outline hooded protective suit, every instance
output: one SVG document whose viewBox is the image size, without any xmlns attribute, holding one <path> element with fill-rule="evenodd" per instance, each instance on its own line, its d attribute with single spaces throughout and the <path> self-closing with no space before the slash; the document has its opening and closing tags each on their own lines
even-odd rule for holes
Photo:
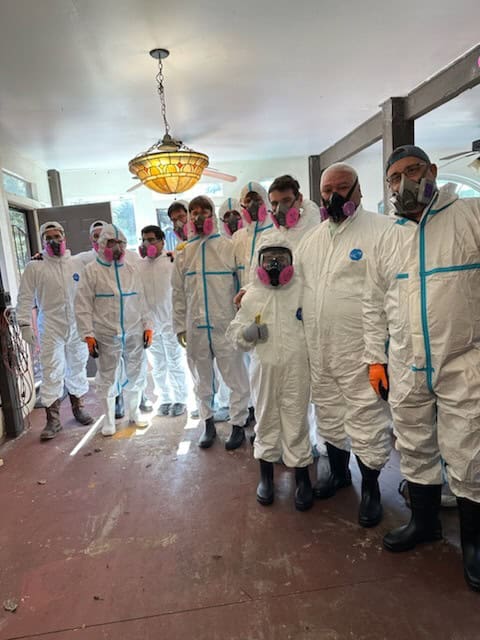
<svg viewBox="0 0 480 640">
<path fill-rule="evenodd" d="M 388 328 L 389 341 L 388 360 L 390 384 L 389 401 L 392 411 L 397 439 L 396 446 L 401 454 L 401 470 L 407 480 L 424 485 L 438 485 L 442 483 L 441 457 L 445 459 L 450 487 L 455 495 L 480 503 L 480 199 L 459 199 L 444 186 L 424 212 L 419 224 L 401 217 L 377 240 L 373 261 L 369 264 L 364 303 L 365 350 L 364 363 L 386 363 L 384 346 Z"/>
<path fill-rule="evenodd" d="M 63 256 L 51 256 L 43 249 L 43 260 L 32 260 L 27 264 L 20 283 L 16 309 L 17 319 L 20 326 L 31 326 L 34 301 L 39 309 L 37 321 L 40 349 L 40 360 L 42 371 L 41 401 L 48 407 L 63 395 L 64 382 L 69 393 L 77 397 L 82 397 L 88 390 L 86 367 L 88 352 L 86 344 L 81 341 L 77 329 L 74 310 L 74 299 L 83 266 L 66 250 Z M 63 232 L 63 228 L 56 222 L 42 224 L 41 231 L 42 240 L 46 227 L 54 226 Z"/>
<path fill-rule="evenodd" d="M 191 235 L 186 245 L 175 261 L 172 280 L 173 290 L 173 325 L 175 333 L 186 332 L 188 362 L 192 375 L 201 418 L 205 420 L 213 416 L 213 398 L 216 391 L 213 361 L 214 357 L 223 379 L 231 391 L 230 400 L 230 420 L 233 425 L 244 426 L 248 415 L 249 386 L 247 373 L 241 353 L 236 351 L 224 335 L 235 314 L 233 298 L 238 290 L 238 277 L 233 245 L 230 240 L 222 236 L 215 230 L 209 235 Z"/>
<path fill-rule="evenodd" d="M 152 365 L 152 374 L 160 404 L 187 403 L 188 392 L 186 383 L 184 355 L 172 327 L 172 288 L 171 281 L 174 265 L 170 256 L 164 252 L 155 258 L 144 257 L 140 262 L 137 268 L 143 284 L 147 305 L 152 316 L 154 332 L 153 341 L 151 346 L 147 353 Z"/>
<path fill-rule="evenodd" d="M 106 416 L 102 431 L 107 435 L 115 432 L 114 414 L 115 408 L 115 397 L 119 391 L 119 384 L 124 387 L 130 420 L 140 423 L 138 409 L 145 366 L 144 349 L 144 330 L 153 328 L 151 318 L 146 306 L 142 283 L 135 268 L 130 264 L 111 260 L 104 254 L 109 239 L 116 239 L 127 243 L 124 235 L 115 225 L 105 225 L 99 240 L 98 258 L 86 267 L 78 293 L 75 308 L 79 332 L 82 339 L 88 336 L 95 338 L 98 343 L 98 369 L 96 379 L 96 388 Z M 123 357 L 125 372 L 120 372 Z"/>
<path fill-rule="evenodd" d="M 218 215 L 221 234 L 228 238 L 232 238 L 240 229 L 244 227 L 245 223 L 242 216 L 240 220 L 240 227 L 236 231 L 232 233 L 231 229 L 223 221 L 224 216 L 227 211 L 237 211 L 241 215 L 242 209 L 239 200 L 229 197 L 222 204 L 219 209 Z"/>
<path fill-rule="evenodd" d="M 235 256 L 238 266 L 240 286 L 242 286 L 248 281 L 251 265 L 256 266 L 255 259 L 257 245 L 264 232 L 274 227 L 273 225 L 268 215 L 263 222 L 257 221 L 253 222 L 249 222 L 244 218 L 244 227 L 236 232 L 232 237 L 232 241 L 234 245 Z M 268 196 L 266 190 L 257 182 L 248 182 L 242 189 L 240 195 L 240 199 L 242 202 L 248 192 L 253 191 L 257 193 L 263 201 L 267 210 L 269 206 Z"/>
<path fill-rule="evenodd" d="M 228 329 L 227 336 L 239 348 L 246 351 L 251 349 L 250 378 L 257 422 L 255 429 L 254 458 L 276 463 L 281 457 L 288 467 L 305 467 L 312 462 L 307 413 L 310 395 L 310 382 L 308 356 L 301 314 L 302 282 L 297 273 L 289 283 L 278 287 L 266 286 L 255 277 L 242 300 L 242 305 Z M 261 323 L 268 326 L 268 337 L 267 342 L 254 344 L 244 339 L 242 332 L 255 321 L 259 314 Z M 275 245 L 266 241 L 266 233 L 258 248 Z M 279 246 L 290 248 L 286 242 Z"/>
<path fill-rule="evenodd" d="M 362 295 L 366 274 L 366 265 L 372 254 L 376 239 L 393 222 L 388 217 L 365 211 L 360 205 L 353 216 L 335 227 L 329 220 L 324 222 L 299 245 L 296 255 L 304 281 L 303 316 L 311 370 L 312 401 L 315 405 L 319 433 L 328 442 L 340 449 L 349 450 L 351 444 L 353 451 L 369 468 L 379 470 L 385 464 L 390 451 L 389 417 L 387 404 L 378 398 L 369 383 L 368 367 L 361 365 L 364 348 L 362 320 Z"/>
</svg>

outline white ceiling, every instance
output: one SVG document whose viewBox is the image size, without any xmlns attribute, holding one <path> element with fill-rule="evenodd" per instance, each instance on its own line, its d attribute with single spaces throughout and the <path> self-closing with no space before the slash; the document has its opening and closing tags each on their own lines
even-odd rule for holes
<svg viewBox="0 0 480 640">
<path fill-rule="evenodd" d="M 167 113 L 173 134 L 191 147 L 209 154 L 214 167 L 231 160 L 309 155 L 323 150 L 378 110 L 378 105 L 390 96 L 403 95 L 479 42 L 480 6 L 479 0 L 398 0 L 394 2 L 375 0 L 295 0 L 180 0 L 0 0 L 0 136 L 32 158 L 56 169 L 119 167 L 164 135 L 155 81 L 156 63 L 147 53 L 154 47 L 167 47 L 172 53 L 165 63 Z M 471 98 L 468 92 L 458 100 L 447 120 L 442 147 L 461 148 L 480 135 L 480 100 Z M 464 130 L 468 143 L 454 134 L 452 126 Z M 438 135 L 438 127 L 431 125 L 431 136 Z"/>
</svg>

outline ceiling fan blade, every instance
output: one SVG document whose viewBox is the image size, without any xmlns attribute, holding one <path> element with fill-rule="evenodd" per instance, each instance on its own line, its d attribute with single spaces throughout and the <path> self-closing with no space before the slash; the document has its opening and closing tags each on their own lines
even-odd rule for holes
<svg viewBox="0 0 480 640">
<path fill-rule="evenodd" d="M 208 176 L 217 178 L 224 181 L 231 182 L 235 182 L 237 179 L 237 177 L 230 174 L 224 173 L 212 168 L 207 168 L 203 170 L 203 175 L 207 175 Z"/>
<path fill-rule="evenodd" d="M 139 182 L 135 184 L 125 191 L 128 193 L 132 192 L 141 187 L 142 185 L 143 187 L 143 183 L 139 181 Z"/>
<path fill-rule="evenodd" d="M 447 156 L 446 156 L 439 158 L 440 161 L 444 160 L 448 160 L 454 158 L 471 153 L 473 152 L 465 151 L 464 152 L 460 152 Z"/>
</svg>

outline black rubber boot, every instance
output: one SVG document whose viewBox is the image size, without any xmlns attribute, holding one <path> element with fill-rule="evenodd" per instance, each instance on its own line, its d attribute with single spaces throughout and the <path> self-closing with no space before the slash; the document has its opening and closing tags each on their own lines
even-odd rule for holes
<svg viewBox="0 0 480 640">
<path fill-rule="evenodd" d="M 151 402 L 146 396 L 144 392 L 142 392 L 141 397 L 139 408 L 142 412 L 148 413 L 153 411 L 153 406 Z"/>
<path fill-rule="evenodd" d="M 122 393 L 119 394 L 121 395 L 116 396 L 115 401 L 115 419 L 122 419 L 125 415 L 124 402 Z"/>
<path fill-rule="evenodd" d="M 327 452 L 330 464 L 330 475 L 325 479 L 319 479 L 314 487 L 314 494 L 316 498 L 324 499 L 332 497 L 338 489 L 351 486 L 352 482 L 349 467 L 350 452 L 338 448 L 329 443 L 326 443 Z"/>
<path fill-rule="evenodd" d="M 383 515 L 383 511 L 381 503 L 381 496 L 378 481 L 380 471 L 367 467 L 357 455 L 357 462 L 361 472 L 362 477 L 361 494 L 361 501 L 359 509 L 359 524 L 363 527 L 369 528 L 378 525 L 381 520 Z"/>
<path fill-rule="evenodd" d="M 297 510 L 302 511 L 308 510 L 313 506 L 314 498 L 313 490 L 309 474 L 308 467 L 295 467 L 295 474 L 296 487 L 295 496 L 295 506 Z"/>
<path fill-rule="evenodd" d="M 205 420 L 205 429 L 197 445 L 202 448 L 207 448 L 211 447 L 216 437 L 216 429 L 214 423 L 213 416 Z"/>
<path fill-rule="evenodd" d="M 457 498 L 459 511 L 460 523 L 461 541 L 463 556 L 464 573 L 465 579 L 470 588 L 476 591 L 480 591 L 480 503 L 464 498 Z"/>
<path fill-rule="evenodd" d="M 274 487 L 273 483 L 274 469 L 273 463 L 261 459 L 259 460 L 260 466 L 260 470 L 261 480 L 257 487 L 256 498 L 259 503 L 266 506 L 272 504 L 274 499 Z"/>
<path fill-rule="evenodd" d="M 245 431 L 243 426 L 233 425 L 231 433 L 229 439 L 225 443 L 225 450 L 232 450 L 236 449 L 241 446 L 245 439 Z"/>
<path fill-rule="evenodd" d="M 72 412 L 77 422 L 83 425 L 91 425 L 94 421 L 93 417 L 85 411 L 84 406 L 84 397 L 79 397 L 69 394 L 70 402 L 71 402 Z"/>
<path fill-rule="evenodd" d="M 406 551 L 412 549 L 418 544 L 436 541 L 442 539 L 442 526 L 438 517 L 441 498 L 441 485 L 422 485 L 408 481 L 408 486 L 412 515 L 409 523 L 391 531 L 384 536 L 383 544 L 386 549 L 393 552 Z"/>
</svg>

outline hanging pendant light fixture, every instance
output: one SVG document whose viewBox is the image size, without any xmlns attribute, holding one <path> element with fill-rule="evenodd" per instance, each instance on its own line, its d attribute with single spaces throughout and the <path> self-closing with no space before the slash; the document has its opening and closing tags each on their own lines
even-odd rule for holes
<svg viewBox="0 0 480 640">
<path fill-rule="evenodd" d="M 193 187 L 201 177 L 203 171 L 209 164 L 208 156 L 190 149 L 181 142 L 171 137 L 170 130 L 166 115 L 166 106 L 162 60 L 170 55 L 167 49 L 153 49 L 149 54 L 158 61 L 159 69 L 156 79 L 158 85 L 157 90 L 160 98 L 162 115 L 165 129 L 165 133 L 162 139 L 158 141 L 148 149 L 134 157 L 129 163 L 129 169 L 145 186 L 159 193 L 172 194 L 182 193 Z"/>
</svg>

